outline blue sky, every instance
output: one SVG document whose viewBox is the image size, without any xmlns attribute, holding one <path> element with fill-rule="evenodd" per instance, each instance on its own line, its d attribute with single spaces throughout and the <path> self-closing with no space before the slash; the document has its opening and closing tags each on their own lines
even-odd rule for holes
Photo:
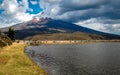
<svg viewBox="0 0 120 75">
<path fill-rule="evenodd" d="M 0 0 L 0 27 L 5 27 L 9 26 L 26 21 L 28 21 L 32 19 L 35 16 L 39 18 L 42 16 L 46 17 L 50 17 L 54 19 L 57 19 L 65 21 L 74 23 L 78 25 L 79 25 L 96 30 L 110 33 L 119 34 L 120 34 L 120 4 L 120 0 L 84 0 Z M 41 15 L 42 12 L 44 12 L 45 13 Z"/>
<path fill-rule="evenodd" d="M 33 10 L 33 11 L 26 10 L 26 13 L 34 14 L 38 14 L 39 13 L 44 10 L 41 8 L 40 9 L 39 0 L 32 0 L 33 1 L 39 2 L 35 4 L 32 4 L 31 0 L 27 0 L 29 1 L 28 2 L 29 8 Z M 17 0 L 17 1 L 20 6 L 25 6 L 19 3 L 23 0 Z M 4 10 L 5 9 L 0 9 L 0 15 Z M 0 0 L 0 4 L 2 4 L 3 0 Z"/>
<path fill-rule="evenodd" d="M 22 22 L 31 20 L 34 16 L 39 15 L 43 10 L 43 8 L 40 8 L 40 0 L 0 0 L 0 27 L 4 27 L 16 24 Z"/>
<path fill-rule="evenodd" d="M 33 12 L 27 12 L 31 14 L 37 14 L 39 13 L 44 9 L 40 8 L 39 1 L 40 0 L 34 0 L 38 2 L 39 3 L 33 4 L 29 1 L 31 0 L 28 0 L 29 4 L 29 8 L 32 8 L 33 10 Z"/>
<path fill-rule="evenodd" d="M 38 3 L 32 4 L 31 0 L 28 0 L 29 9 L 30 8 L 34 10 L 32 11 L 26 10 L 26 13 L 35 14 L 37 14 L 41 12 L 42 11 L 44 10 L 41 8 L 40 9 L 39 0 L 32 0 L 34 3 L 34 1 Z M 20 5 L 19 1 L 20 2 L 23 0 L 18 0 L 17 1 Z"/>
</svg>

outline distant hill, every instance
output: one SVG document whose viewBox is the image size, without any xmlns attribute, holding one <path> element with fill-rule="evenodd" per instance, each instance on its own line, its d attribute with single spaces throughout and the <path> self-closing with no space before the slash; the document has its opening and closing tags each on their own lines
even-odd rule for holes
<svg viewBox="0 0 120 75">
<path fill-rule="evenodd" d="M 91 40 L 95 39 L 99 40 L 106 39 L 106 38 L 100 35 L 92 34 L 85 33 L 79 32 L 76 32 L 72 33 L 60 33 L 46 34 L 41 34 L 33 36 L 30 36 L 24 39 L 28 40 Z"/>
<path fill-rule="evenodd" d="M 80 26 L 70 23 L 59 20 L 55 20 L 48 18 L 41 18 L 41 19 L 37 21 L 38 20 L 34 19 L 30 21 L 14 25 L 15 26 L 10 26 L 15 29 L 16 36 L 15 34 L 16 39 L 24 39 L 30 37 L 28 38 L 36 36 L 40 35 L 38 36 L 43 37 L 41 36 L 45 37 L 44 36 L 48 37 L 48 35 L 54 36 L 58 34 L 59 37 L 59 34 L 58 33 L 64 34 L 63 35 L 63 37 L 68 34 L 69 35 L 71 35 L 71 33 L 76 37 L 78 38 L 78 36 L 84 37 L 85 38 L 89 38 L 91 35 L 92 39 L 93 37 L 94 39 L 98 37 L 99 39 L 99 35 L 101 38 L 101 35 L 103 40 L 103 38 L 106 39 L 120 39 L 120 36 L 118 35 L 110 34 L 94 30 Z M 0 29 L 1 30 L 5 32 L 7 29 L 8 31 L 8 27 Z M 73 34 L 76 32 L 80 32 L 79 34 L 75 35 Z M 98 35 L 96 36 L 95 37 L 95 38 L 94 37 L 94 35 L 96 35 Z M 54 37 L 54 39 L 58 39 L 56 38 Z M 80 35 L 83 34 L 85 35 Z M 87 36 L 90 35 L 89 37 Z M 75 39 L 77 38 L 73 38 Z"/>
<path fill-rule="evenodd" d="M 0 48 L 8 45 L 12 44 L 12 41 L 5 35 L 0 33 Z"/>
</svg>

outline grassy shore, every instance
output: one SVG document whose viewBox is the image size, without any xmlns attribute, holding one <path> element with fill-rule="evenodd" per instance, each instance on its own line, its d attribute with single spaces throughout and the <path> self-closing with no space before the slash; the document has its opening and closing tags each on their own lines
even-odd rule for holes
<svg viewBox="0 0 120 75">
<path fill-rule="evenodd" d="M 13 45 L 5 47 L 6 48 L 0 49 L 0 75 L 47 75 L 47 73 L 41 68 L 32 61 L 31 60 L 24 52 L 24 47 L 27 46 L 23 43 L 18 43 L 20 44 L 14 43 Z"/>
<path fill-rule="evenodd" d="M 42 45 L 50 45 L 59 44 L 57 45 L 62 44 L 90 44 L 94 43 L 107 42 L 105 43 L 109 42 L 108 43 L 116 42 L 120 42 L 120 40 L 24 40 L 24 44 L 25 43 L 29 45 L 37 45 L 35 46 Z"/>
</svg>

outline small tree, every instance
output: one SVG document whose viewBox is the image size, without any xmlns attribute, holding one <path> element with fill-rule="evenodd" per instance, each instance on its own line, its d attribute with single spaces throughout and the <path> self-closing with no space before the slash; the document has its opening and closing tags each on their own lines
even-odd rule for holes
<svg viewBox="0 0 120 75">
<path fill-rule="evenodd" d="M 9 38 L 13 41 L 15 41 L 15 34 L 14 29 L 10 28 L 9 27 L 8 33 L 9 34 L 7 34 Z"/>
<path fill-rule="evenodd" d="M 2 35 L 1 29 L 0 31 L 0 35 Z"/>
</svg>

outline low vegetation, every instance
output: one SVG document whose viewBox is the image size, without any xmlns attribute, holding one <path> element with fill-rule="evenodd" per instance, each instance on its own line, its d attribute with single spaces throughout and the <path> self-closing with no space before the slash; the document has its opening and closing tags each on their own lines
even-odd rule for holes
<svg viewBox="0 0 120 75">
<path fill-rule="evenodd" d="M 2 35 L 0 32 L 0 48 L 4 47 L 8 45 L 11 45 L 12 44 L 12 40 L 5 35 Z"/>
<path fill-rule="evenodd" d="M 7 33 L 6 31 L 6 34 L 0 31 L 0 48 L 2 48 L 9 45 L 13 45 L 12 44 L 15 40 L 15 36 L 14 38 L 15 34 L 14 29 L 10 28 L 9 29 Z"/>
<path fill-rule="evenodd" d="M 29 37 L 26 38 L 26 40 L 100 40 L 105 39 L 107 38 L 99 35 L 86 33 L 80 32 L 76 32 L 74 33 L 61 33 L 47 34 L 42 34 Z"/>
<path fill-rule="evenodd" d="M 47 73 L 42 69 L 34 63 L 31 60 L 24 52 L 24 47 L 27 46 L 23 43 L 18 43 L 20 44 L 16 43 L 14 43 L 10 46 L 5 47 L 1 49 L 0 50 L 0 75 L 47 75 Z"/>
</svg>

